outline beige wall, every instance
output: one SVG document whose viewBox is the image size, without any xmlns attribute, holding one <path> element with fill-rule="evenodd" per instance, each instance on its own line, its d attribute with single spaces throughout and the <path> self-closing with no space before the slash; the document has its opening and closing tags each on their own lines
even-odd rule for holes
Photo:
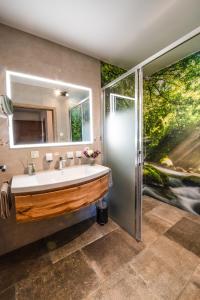
<svg viewBox="0 0 200 300">
<path fill-rule="evenodd" d="M 5 70 L 10 70 L 44 77 L 56 80 L 60 80 L 93 88 L 92 89 L 93 97 L 94 138 L 94 143 L 93 147 L 100 149 L 100 62 L 97 60 L 85 55 L 53 43 L 0 24 L 0 94 L 5 94 Z M 80 219 L 77 215 L 72 221 L 66 222 L 66 218 L 71 220 L 71 217 L 64 216 L 52 220 L 30 224 L 28 226 L 22 225 L 16 225 L 13 212 L 13 217 L 5 221 L 0 219 L 0 229 L 1 239 L 0 254 L 20 246 L 66 226 Z M 18 174 L 23 173 L 28 161 L 30 157 L 30 149 L 9 149 L 9 145 L 0 145 L 0 163 L 6 164 L 9 170 L 4 174 L 0 173 L 0 183 L 4 180 L 10 179 L 13 174 Z M 48 167 L 44 161 L 44 156 L 46 152 L 58 152 L 62 155 L 69 151 L 82 150 L 84 146 L 52 147 L 38 148 L 34 150 L 39 150 L 40 158 L 35 160 L 37 170 L 47 169 Z M 8 140 L 8 125 L 6 119 L 0 119 L 0 142 Z M 54 169 L 57 158 L 59 157 L 55 157 L 54 161 L 50 166 Z"/>
</svg>

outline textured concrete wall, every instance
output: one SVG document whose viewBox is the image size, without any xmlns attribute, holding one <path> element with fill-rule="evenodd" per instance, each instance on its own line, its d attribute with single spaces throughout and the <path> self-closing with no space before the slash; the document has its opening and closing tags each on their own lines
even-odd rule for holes
<svg viewBox="0 0 200 300">
<path fill-rule="evenodd" d="M 100 141 L 100 62 L 90 57 L 67 48 L 31 35 L 0 24 L 0 94 L 5 94 L 5 70 L 11 70 L 48 78 L 56 80 L 60 80 L 93 88 L 92 89 L 93 97 L 94 140 L 94 148 L 100 149 L 101 144 Z M 0 255 L 52 233 L 90 216 L 94 211 L 93 207 L 74 214 L 58 217 L 50 220 L 26 224 L 17 224 L 15 221 L 15 212 L 13 208 L 11 219 L 5 220 L 0 220 L 0 234 L 1 238 L 0 249 Z M 31 149 L 9 149 L 9 145 L 1 145 L 8 140 L 8 124 L 6 119 L 0 119 L 0 162 L 4 163 L 9 167 L 5 174 L 0 173 L 0 182 L 11 178 L 13 174 L 19 174 L 23 173 L 30 155 Z M 44 156 L 46 152 L 58 152 L 62 155 L 69 151 L 82 150 L 84 146 L 51 147 L 39 148 L 33 150 L 39 150 L 40 157 L 35 160 L 37 170 L 48 168 L 44 161 Z M 56 156 L 50 168 L 54 168 L 57 158 Z"/>
</svg>

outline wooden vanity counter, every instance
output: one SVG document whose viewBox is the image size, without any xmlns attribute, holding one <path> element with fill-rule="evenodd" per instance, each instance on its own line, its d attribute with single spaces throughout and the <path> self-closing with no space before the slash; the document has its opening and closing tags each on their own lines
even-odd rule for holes
<svg viewBox="0 0 200 300">
<path fill-rule="evenodd" d="M 101 175 L 83 182 L 51 189 L 40 191 L 27 192 L 17 193 L 12 193 L 15 201 L 16 213 L 16 218 L 17 222 L 27 222 L 39 220 L 46 219 L 66 213 L 72 212 L 77 210 L 83 207 L 91 204 L 95 202 L 104 196 L 108 192 L 109 186 L 109 174 L 107 171 L 107 174 Z"/>
</svg>

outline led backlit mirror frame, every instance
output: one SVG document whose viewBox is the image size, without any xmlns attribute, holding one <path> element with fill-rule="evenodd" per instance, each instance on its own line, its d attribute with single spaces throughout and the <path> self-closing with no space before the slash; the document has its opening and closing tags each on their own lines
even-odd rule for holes
<svg viewBox="0 0 200 300">
<path fill-rule="evenodd" d="M 42 77 L 11 71 L 6 71 L 6 93 L 9 98 L 12 99 L 11 82 L 11 77 L 13 76 L 17 76 L 23 78 L 31 79 L 35 81 L 39 81 L 41 82 L 53 84 L 64 87 L 65 88 L 74 88 L 88 91 L 89 95 L 90 115 L 90 140 L 86 141 L 70 142 L 55 142 L 49 143 L 29 144 L 16 145 L 14 144 L 13 127 L 13 116 L 9 116 L 8 118 L 9 124 L 9 140 L 10 148 L 26 148 L 41 147 L 62 146 L 78 145 L 89 144 L 93 144 L 93 119 L 92 98 L 92 89 L 87 87 L 74 84 L 61 81 L 53 80 Z"/>
</svg>

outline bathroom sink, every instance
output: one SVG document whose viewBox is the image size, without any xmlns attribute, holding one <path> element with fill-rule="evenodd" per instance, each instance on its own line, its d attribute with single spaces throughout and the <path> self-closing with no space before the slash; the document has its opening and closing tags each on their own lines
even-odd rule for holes
<svg viewBox="0 0 200 300">
<path fill-rule="evenodd" d="M 11 188 L 11 192 L 16 195 L 18 194 L 44 191 L 58 188 L 70 186 L 76 184 L 82 183 L 102 176 L 109 173 L 110 169 L 104 166 L 96 164 L 92 166 L 88 165 L 84 165 L 68 167 L 61 170 L 53 170 L 38 172 L 34 175 L 30 176 L 31 175 L 19 175 L 13 176 L 12 181 Z"/>
</svg>

